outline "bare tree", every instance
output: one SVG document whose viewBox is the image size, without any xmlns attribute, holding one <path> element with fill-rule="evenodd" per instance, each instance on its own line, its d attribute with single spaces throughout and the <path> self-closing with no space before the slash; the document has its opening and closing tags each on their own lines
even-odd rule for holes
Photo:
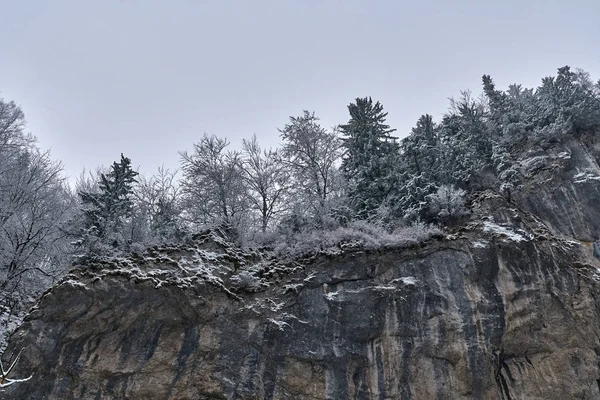
<svg viewBox="0 0 600 400">
<path fill-rule="evenodd" d="M 0 151 L 5 152 L 10 150 L 26 148 L 36 141 L 31 135 L 24 134 L 25 122 L 24 113 L 13 101 L 7 102 L 0 98 Z"/>
<path fill-rule="evenodd" d="M 242 174 L 240 153 L 235 151 L 226 151 L 229 142 L 214 135 L 205 134 L 199 142 L 194 144 L 194 151 L 191 155 L 186 152 L 181 153 L 183 174 L 182 191 L 186 216 L 192 224 L 225 224 L 238 227 L 243 223 L 244 214 L 247 209 L 248 196 Z"/>
<path fill-rule="evenodd" d="M 179 207 L 180 189 L 176 181 L 177 171 L 172 172 L 163 167 L 159 167 L 156 173 L 149 178 L 140 175 L 133 194 L 135 199 L 134 216 L 132 223 L 132 242 L 147 243 L 164 240 L 176 236 L 180 228 L 179 223 L 180 211 Z"/>
<path fill-rule="evenodd" d="M 340 161 L 342 152 L 342 143 L 336 131 L 329 132 L 319 125 L 319 119 L 312 113 L 305 111 L 301 117 L 290 117 L 290 123 L 280 130 L 281 136 L 284 142 L 282 151 L 285 161 L 289 166 L 295 179 L 295 183 L 301 191 L 303 198 L 313 210 L 319 213 L 326 208 L 328 200 L 336 189 L 335 185 L 336 165 Z"/>
<path fill-rule="evenodd" d="M 7 103 L 0 99 L 0 305 L 9 306 L 18 301 L 18 297 L 28 294 L 33 295 L 44 289 L 47 284 L 64 272 L 67 265 L 70 246 L 68 239 L 66 226 L 74 206 L 74 198 L 70 195 L 62 176 L 62 165 L 51 159 L 48 152 L 42 152 L 36 147 L 34 137 L 22 133 L 25 126 L 24 116 L 20 108 L 11 103 Z"/>
<path fill-rule="evenodd" d="M 256 135 L 253 135 L 251 141 L 243 140 L 242 149 L 243 147 L 241 168 L 243 173 L 243 177 L 249 189 L 249 197 L 252 208 L 258 213 L 260 222 L 260 228 L 262 232 L 266 232 L 270 222 L 276 216 L 282 212 L 282 208 L 288 186 L 286 181 L 288 176 L 284 164 L 282 163 L 278 153 L 272 149 L 264 150 L 259 146 Z"/>
</svg>

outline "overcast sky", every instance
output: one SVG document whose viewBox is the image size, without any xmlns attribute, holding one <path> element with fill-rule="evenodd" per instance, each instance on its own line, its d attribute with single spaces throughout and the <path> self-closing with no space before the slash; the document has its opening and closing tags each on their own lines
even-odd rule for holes
<svg viewBox="0 0 600 400">
<path fill-rule="evenodd" d="M 348 121 L 347 106 L 355 97 L 372 96 L 389 112 L 388 121 L 404 137 L 422 113 L 431 113 L 437 119 L 448 108 L 448 98 L 468 88 L 479 94 L 481 74 L 491 74 L 500 89 L 515 81 L 533 87 L 563 64 L 586 69 L 596 79 L 600 78 L 600 0 L 583 1 L 481 0 L 428 1 L 326 0 L 213 0 L 18 0 L 2 2 L 0 13 L 0 97 L 19 103 L 27 116 L 28 129 L 38 137 L 41 147 L 51 148 L 53 156 L 63 162 L 68 175 L 76 176 L 82 169 L 111 164 L 124 152 L 143 173 L 153 172 L 159 164 L 173 169 L 179 167 L 179 151 L 189 150 L 204 132 L 226 137 L 236 146 L 255 132 L 263 145 L 278 145 L 278 129 L 284 126 L 290 115 L 297 116 L 305 109 L 316 112 L 326 127 Z"/>
</svg>

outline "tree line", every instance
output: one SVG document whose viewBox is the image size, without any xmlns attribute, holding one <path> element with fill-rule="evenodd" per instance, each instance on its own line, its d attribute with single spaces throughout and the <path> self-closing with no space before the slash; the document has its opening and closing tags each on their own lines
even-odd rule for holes
<svg viewBox="0 0 600 400">
<path fill-rule="evenodd" d="M 0 101 L 0 304 L 10 306 L 24 293 L 32 293 L 66 272 L 72 260 L 93 255 L 113 255 L 142 249 L 150 245 L 183 240 L 193 232 L 213 226 L 224 227 L 240 245 L 269 246 L 299 232 L 334 229 L 359 220 L 390 231 L 417 222 L 451 226 L 469 216 L 468 197 L 480 189 L 494 189 L 510 199 L 523 180 L 515 164 L 516 154 L 526 141 L 548 146 L 567 137 L 597 132 L 600 125 L 600 82 L 594 83 L 587 72 L 559 67 L 557 76 L 543 78 L 541 85 L 533 90 L 514 84 L 504 91 L 498 90 L 490 76 L 483 75 L 483 95 L 474 98 L 468 90 L 450 101 L 450 108 L 437 123 L 429 113 L 421 116 L 408 136 L 401 140 L 394 136 L 395 130 L 386 124 L 387 113 L 382 104 L 368 97 L 358 98 L 348 106 L 348 121 L 331 129 L 323 127 L 314 112 L 304 111 L 279 129 L 281 144 L 278 148 L 263 148 L 255 136 L 243 141 L 240 150 L 233 150 L 227 138 L 206 134 L 193 144 L 193 151 L 182 151 L 180 172 L 159 169 L 152 177 L 139 174 L 125 155 L 108 167 L 82 174 L 72 189 L 63 178 L 61 164 L 39 149 L 33 136 L 26 134 L 24 112 L 13 101 Z"/>
</svg>

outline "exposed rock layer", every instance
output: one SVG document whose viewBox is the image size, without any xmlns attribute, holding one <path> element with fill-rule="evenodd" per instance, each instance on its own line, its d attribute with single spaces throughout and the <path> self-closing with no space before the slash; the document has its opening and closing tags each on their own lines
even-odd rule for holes
<svg viewBox="0 0 600 400">
<path fill-rule="evenodd" d="M 454 235 L 408 248 L 391 248 L 374 251 L 349 251 L 333 256 L 320 256 L 306 265 L 271 276 L 269 288 L 254 294 L 235 292 L 229 279 L 238 262 L 233 254 L 213 249 L 219 256 L 211 258 L 186 251 L 155 258 L 155 267 L 129 262 L 90 266 L 76 270 L 46 294 L 12 338 L 6 357 L 18 349 L 25 348 L 15 375 L 34 373 L 32 381 L 5 389 L 4 399 L 504 399 L 599 399 L 600 391 L 600 290 L 599 261 L 592 258 L 589 243 L 600 230 L 600 183 L 595 144 L 575 141 L 546 153 L 545 167 L 536 170 L 524 160 L 523 169 L 529 168 L 528 186 L 517 197 L 517 204 L 508 204 L 499 196 L 485 192 L 474 202 L 479 218 Z M 204 265 L 194 276 L 182 275 L 176 259 Z"/>
</svg>

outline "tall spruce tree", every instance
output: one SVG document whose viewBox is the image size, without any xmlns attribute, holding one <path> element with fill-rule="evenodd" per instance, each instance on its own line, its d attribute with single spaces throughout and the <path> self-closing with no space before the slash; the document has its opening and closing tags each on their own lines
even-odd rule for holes
<svg viewBox="0 0 600 400">
<path fill-rule="evenodd" d="M 385 123 L 387 114 L 379 102 L 374 102 L 369 98 L 356 98 L 356 102 L 349 105 L 350 119 L 348 123 L 340 126 L 341 131 L 344 136 L 345 153 L 341 167 L 349 182 L 349 199 L 359 218 L 368 218 L 385 200 L 394 188 L 396 180 L 395 167 L 399 154 L 399 147 L 395 137 L 389 135 L 396 130 Z"/>
<path fill-rule="evenodd" d="M 438 140 L 436 134 L 436 126 L 431 115 L 426 114 L 421 116 L 417 122 L 416 126 L 412 128 L 411 134 L 402 140 L 401 145 L 401 150 L 404 160 L 411 172 L 419 175 L 423 173 L 430 177 L 434 172 L 434 165 L 438 156 L 437 151 Z"/>
<path fill-rule="evenodd" d="M 132 192 L 138 173 L 131 168 L 131 160 L 121 154 L 121 162 L 114 162 L 108 174 L 100 173 L 99 192 L 79 192 L 82 204 L 85 225 L 83 235 L 83 239 L 80 244 L 86 246 L 88 250 L 92 250 L 90 245 L 97 242 L 110 244 L 114 247 L 118 247 L 124 243 L 124 236 L 121 230 L 126 219 L 131 215 L 133 205 Z"/>
</svg>

